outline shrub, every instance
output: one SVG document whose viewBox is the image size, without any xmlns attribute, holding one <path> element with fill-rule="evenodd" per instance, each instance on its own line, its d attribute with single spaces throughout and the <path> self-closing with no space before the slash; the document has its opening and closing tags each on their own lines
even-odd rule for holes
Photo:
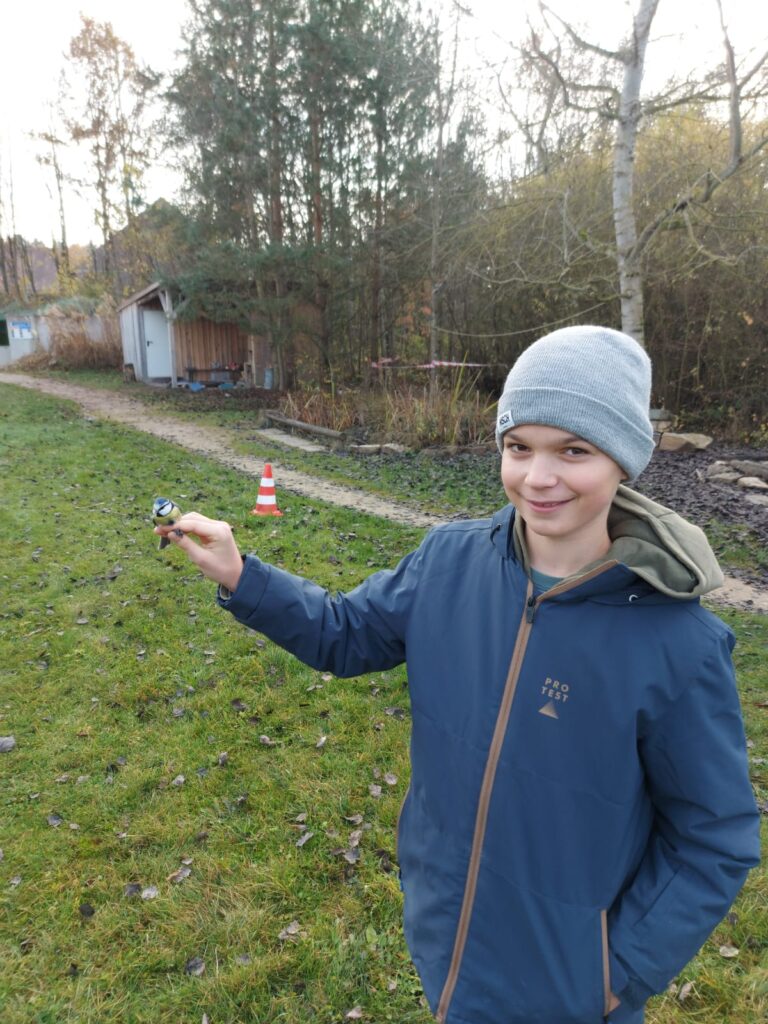
<svg viewBox="0 0 768 1024">
<path fill-rule="evenodd" d="M 339 389 L 333 394 L 317 389 L 302 389 L 286 394 L 280 402 L 280 410 L 287 416 L 308 423 L 354 434 L 373 442 L 396 442 L 415 448 L 433 445 L 470 445 L 490 443 L 494 432 L 493 401 L 479 392 L 474 381 L 465 383 L 459 374 L 451 389 L 444 388 L 431 396 L 428 387 L 405 381 L 385 390 L 362 389 L 355 391 Z"/>
</svg>

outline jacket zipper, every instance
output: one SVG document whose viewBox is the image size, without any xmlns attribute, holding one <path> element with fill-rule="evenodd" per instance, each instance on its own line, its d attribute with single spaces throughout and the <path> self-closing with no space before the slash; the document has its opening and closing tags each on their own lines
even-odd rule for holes
<svg viewBox="0 0 768 1024">
<path fill-rule="evenodd" d="M 519 627 L 486 764 L 478 802 L 473 839 L 464 893 L 451 962 L 439 1003 L 436 1015 L 437 1022 L 444 1022 L 456 985 L 466 942 L 476 889 L 480 861 L 494 779 L 519 674 L 533 618 L 529 613 L 533 596 L 533 584 L 529 581 L 526 596 L 525 612 Z"/>
<path fill-rule="evenodd" d="M 439 1024 L 444 1024 L 458 979 L 471 920 L 494 780 L 523 661 L 536 610 L 542 601 L 578 586 L 619 563 L 612 560 L 575 579 L 559 585 L 536 597 L 533 592 L 533 582 L 528 580 L 523 616 L 520 623 L 486 763 L 478 801 L 473 838 L 464 892 L 451 961 L 435 1016 Z"/>
<path fill-rule="evenodd" d="M 600 914 L 601 934 L 602 964 L 603 989 L 604 1005 L 604 1017 L 608 1018 L 609 1014 L 611 998 L 610 966 L 607 915 L 607 910 L 601 910 Z"/>
</svg>

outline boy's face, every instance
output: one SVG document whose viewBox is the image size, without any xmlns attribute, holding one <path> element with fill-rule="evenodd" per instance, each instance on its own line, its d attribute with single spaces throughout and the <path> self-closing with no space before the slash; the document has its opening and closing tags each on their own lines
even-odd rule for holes
<svg viewBox="0 0 768 1024">
<path fill-rule="evenodd" d="M 503 436 L 501 479 L 508 498 L 525 521 L 527 535 L 533 540 L 537 537 L 572 545 L 584 554 L 583 565 L 600 556 L 606 545 L 608 513 L 619 483 L 626 478 L 624 472 L 610 457 L 590 443 L 558 428 L 536 425 L 526 425 L 513 428 Z"/>
</svg>

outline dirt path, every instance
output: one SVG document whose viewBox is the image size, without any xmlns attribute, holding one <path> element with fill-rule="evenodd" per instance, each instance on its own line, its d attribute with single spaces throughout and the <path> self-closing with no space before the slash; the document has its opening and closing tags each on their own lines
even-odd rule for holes
<svg viewBox="0 0 768 1024">
<path fill-rule="evenodd" d="M 263 460 L 236 453 L 233 447 L 231 433 L 222 428 L 198 426 L 166 415 L 159 415 L 139 400 L 111 391 L 102 391 L 65 382 L 19 374 L 0 372 L 0 383 L 14 384 L 74 401 L 89 415 L 113 421 L 153 435 L 210 457 L 259 480 L 263 469 Z M 306 497 L 357 510 L 411 526 L 428 527 L 440 522 L 439 518 L 358 490 L 291 470 L 274 461 L 272 465 L 278 476 L 280 487 Z M 734 606 L 750 611 L 768 612 L 768 593 L 739 579 L 727 576 L 725 584 L 710 596 L 712 603 Z"/>
</svg>

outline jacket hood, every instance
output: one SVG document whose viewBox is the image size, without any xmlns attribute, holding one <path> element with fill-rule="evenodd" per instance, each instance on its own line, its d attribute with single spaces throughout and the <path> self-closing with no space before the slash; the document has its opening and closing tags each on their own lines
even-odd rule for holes
<svg viewBox="0 0 768 1024">
<path fill-rule="evenodd" d="M 672 510 L 644 496 L 624 485 L 620 485 L 609 513 L 608 526 L 612 544 L 607 554 L 597 562 L 584 566 L 578 576 L 608 561 L 615 561 L 625 566 L 659 592 L 669 597 L 680 599 L 699 598 L 722 585 L 723 575 L 704 532 Z M 514 556 L 528 570 L 528 558 L 522 521 L 514 513 L 514 508 L 510 504 L 492 518 L 492 542 L 506 556 Z"/>
<path fill-rule="evenodd" d="M 609 515 L 608 528 L 613 542 L 607 557 L 617 559 L 662 593 L 674 598 L 686 599 L 700 597 L 721 586 L 724 578 L 715 556 L 703 531 L 669 508 L 657 503 L 626 486 L 620 484 Z"/>
</svg>

